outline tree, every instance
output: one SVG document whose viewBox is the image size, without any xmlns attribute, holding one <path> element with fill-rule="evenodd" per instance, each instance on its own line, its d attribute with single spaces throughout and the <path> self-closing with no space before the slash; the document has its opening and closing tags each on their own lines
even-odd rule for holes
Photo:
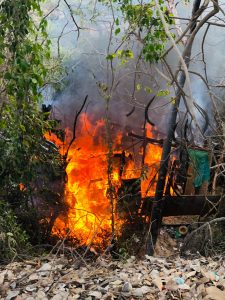
<svg viewBox="0 0 225 300">
<path fill-rule="evenodd" d="M 53 148 L 44 138 L 44 134 L 48 131 L 54 128 L 56 124 L 48 118 L 49 113 L 41 113 L 40 107 L 42 99 L 40 89 L 44 85 L 47 73 L 47 69 L 45 65 L 46 60 L 50 58 L 50 43 L 46 31 L 47 22 L 43 15 L 40 5 L 41 1 L 31 0 L 1 1 L 0 8 L 0 36 L 1 41 L 0 50 L 0 67 L 1 73 L 0 82 L 1 98 L 0 106 L 0 148 L 1 156 L 0 167 L 1 181 L 0 185 L 1 197 L 0 201 L 10 204 L 19 217 L 19 221 L 24 223 L 25 228 L 37 239 L 36 233 L 37 228 L 32 227 L 32 223 L 38 222 L 39 218 L 33 200 L 38 193 L 36 182 L 42 180 L 44 190 L 46 180 L 57 175 L 61 162 L 57 149 Z M 43 172 L 47 167 L 50 172 L 44 175 Z M 34 219 L 28 214 L 33 214 Z"/>
</svg>

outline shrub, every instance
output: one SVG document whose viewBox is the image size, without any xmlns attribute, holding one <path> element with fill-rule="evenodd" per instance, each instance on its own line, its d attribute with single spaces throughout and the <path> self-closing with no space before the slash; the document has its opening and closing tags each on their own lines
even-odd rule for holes
<svg viewBox="0 0 225 300">
<path fill-rule="evenodd" d="M 23 231 L 18 223 L 17 219 L 13 212 L 5 203 L 1 201 L 0 204 L 0 261 L 1 263 L 10 261 L 14 258 L 19 255 L 24 255 L 29 253 L 31 249 L 31 246 L 28 240 L 27 234 Z"/>
</svg>

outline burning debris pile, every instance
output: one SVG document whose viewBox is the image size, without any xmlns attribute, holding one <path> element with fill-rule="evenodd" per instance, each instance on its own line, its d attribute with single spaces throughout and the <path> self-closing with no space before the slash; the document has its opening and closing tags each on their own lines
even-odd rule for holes
<svg viewBox="0 0 225 300">
<path fill-rule="evenodd" d="M 106 122 L 103 118 L 93 122 L 94 117 L 82 112 L 77 119 L 75 134 L 66 128 L 65 139 L 59 139 L 56 133 L 47 133 L 45 138 L 56 145 L 65 161 L 66 169 L 64 200 L 66 208 L 58 213 L 52 227 L 52 235 L 76 245 L 88 247 L 92 246 L 102 250 L 116 243 L 117 238 L 131 245 L 137 251 L 130 254 L 142 252 L 143 245 L 147 246 L 147 238 L 156 188 L 162 152 L 163 139 L 159 139 L 156 130 L 147 123 L 142 131 L 142 135 L 134 133 L 130 128 L 126 131 L 120 129 L 117 123 L 110 126 L 110 143 L 108 137 Z M 163 188 L 163 203 L 166 208 L 156 217 L 194 215 L 207 215 L 214 212 L 220 196 L 216 195 L 209 195 L 210 201 L 206 203 L 205 195 L 207 194 L 210 176 L 209 152 L 206 148 L 191 146 L 187 149 L 180 148 L 179 152 L 174 151 L 170 158 L 166 182 Z M 176 149 L 176 143 L 174 142 L 173 148 Z M 158 227 L 154 232 L 157 234 Z"/>
<path fill-rule="evenodd" d="M 100 245 L 104 247 L 108 244 L 112 235 L 112 227 L 115 226 L 116 235 L 120 234 L 124 216 L 129 214 L 129 207 L 123 211 L 117 206 L 124 206 L 125 197 L 129 194 L 129 187 L 132 181 L 136 185 L 138 197 L 154 195 L 155 187 L 161 154 L 161 147 L 158 145 L 146 144 L 144 150 L 143 149 L 143 141 L 134 141 L 130 143 L 131 138 L 125 133 L 112 127 L 113 153 L 110 156 L 109 149 L 106 139 L 106 128 L 104 120 L 99 120 L 92 125 L 91 117 L 84 113 L 80 115 L 76 134 L 76 138 L 73 144 L 69 149 L 67 157 L 67 165 L 66 170 L 67 176 L 65 188 L 65 201 L 68 208 L 67 212 L 60 215 L 56 218 L 52 231 L 55 236 L 72 238 L 78 241 L 82 245 L 92 243 Z M 68 142 L 71 138 L 71 132 L 67 131 L 67 137 L 65 141 L 58 139 L 56 135 L 52 133 L 46 135 L 46 139 L 50 140 L 58 146 L 62 155 L 64 155 L 68 146 Z M 113 213 L 112 210 L 112 204 L 109 199 L 109 179 L 113 187 Z M 152 137 L 151 126 L 146 126 L 146 138 Z M 112 225 L 112 214 L 115 219 L 114 225 Z M 146 153 L 143 160 L 143 150 Z M 109 171 L 109 164 L 113 168 Z"/>
</svg>

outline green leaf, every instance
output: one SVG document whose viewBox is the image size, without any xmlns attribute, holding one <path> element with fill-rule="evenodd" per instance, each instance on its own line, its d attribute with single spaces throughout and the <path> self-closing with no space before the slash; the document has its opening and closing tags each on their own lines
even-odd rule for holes
<svg viewBox="0 0 225 300">
<path fill-rule="evenodd" d="M 153 91 L 150 87 L 146 86 L 144 88 L 145 92 L 149 93 L 149 94 L 153 92 Z"/>
<path fill-rule="evenodd" d="M 118 35 L 120 32 L 121 31 L 120 28 L 117 28 L 115 31 L 115 35 Z"/>
<path fill-rule="evenodd" d="M 141 84 L 139 82 L 136 86 L 136 90 L 139 91 L 141 90 Z"/>
<path fill-rule="evenodd" d="M 11 74 L 8 72 L 6 72 L 4 76 L 4 79 L 9 80 L 12 78 Z"/>
<path fill-rule="evenodd" d="M 108 54 L 106 57 L 107 60 L 111 60 L 112 61 L 116 56 L 116 54 Z"/>
<path fill-rule="evenodd" d="M 32 78 L 32 82 L 35 84 L 39 83 L 38 82 L 35 78 Z"/>
<path fill-rule="evenodd" d="M 170 94 L 170 91 L 168 90 L 160 90 L 157 94 L 158 97 L 161 97 L 166 96 Z"/>
</svg>

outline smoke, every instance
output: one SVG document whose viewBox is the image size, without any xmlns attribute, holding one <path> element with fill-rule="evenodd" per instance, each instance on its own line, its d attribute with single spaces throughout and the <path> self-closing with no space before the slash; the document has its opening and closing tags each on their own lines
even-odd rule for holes
<svg viewBox="0 0 225 300">
<path fill-rule="evenodd" d="M 97 3 L 95 7 L 86 1 L 80 7 L 80 12 L 82 11 L 83 16 L 75 16 L 77 23 L 82 27 L 79 39 L 77 39 L 77 32 L 67 7 L 62 3 L 48 18 L 50 35 L 53 45 L 53 52 L 57 55 L 58 37 L 62 36 L 60 40 L 60 53 L 63 58 L 63 62 L 68 72 L 63 81 L 65 86 L 61 91 L 55 92 L 51 88 L 45 94 L 45 98 L 48 103 L 52 102 L 56 109 L 60 118 L 64 121 L 64 125 L 71 127 L 75 113 L 81 105 L 85 95 L 89 95 L 89 102 L 86 110 L 93 123 L 97 120 L 105 117 L 106 104 L 107 104 L 106 96 L 110 93 L 109 110 L 109 115 L 112 123 L 119 129 L 123 131 L 134 131 L 139 134 L 143 134 L 142 129 L 145 118 L 145 107 L 152 97 L 155 94 L 160 90 L 170 89 L 167 85 L 166 80 L 162 80 L 150 66 L 149 64 L 141 62 L 138 67 L 138 72 L 135 73 L 137 61 L 136 55 L 139 51 L 139 45 L 131 39 L 128 43 L 124 43 L 123 49 L 133 48 L 134 58 L 128 59 L 124 62 L 117 59 L 113 59 L 113 74 L 110 65 L 110 61 L 106 61 L 107 51 L 109 47 L 109 53 L 113 53 L 121 41 L 121 37 L 122 33 L 117 37 L 113 37 L 109 46 L 111 33 L 112 13 L 109 9 Z M 149 109 L 149 117 L 153 123 L 157 123 L 157 128 L 162 134 L 166 132 L 166 125 L 169 106 L 167 96 L 160 97 L 160 95 Z M 100 15 L 94 18 L 94 21 L 89 21 L 97 11 L 100 11 Z M 128 117 L 127 115 L 132 109 L 135 105 L 135 111 Z M 72 6 L 75 12 L 77 6 Z M 62 35 L 62 29 L 66 26 L 64 32 Z M 125 25 L 121 24 L 122 31 Z M 105 86 L 109 89 L 104 92 Z M 50 3 L 53 5 L 56 0 Z M 70 1 L 71 4 L 77 1 Z M 113 83 L 114 87 L 110 92 Z M 50 8 L 48 4 L 48 11 Z"/>
<path fill-rule="evenodd" d="M 201 77 L 206 78 L 212 93 L 216 95 L 215 103 L 219 111 L 224 109 L 224 88 L 218 87 L 218 83 L 223 83 L 224 81 L 225 68 L 224 53 L 225 42 L 224 35 L 224 28 L 222 27 L 210 25 L 208 29 L 208 24 L 205 24 L 198 33 L 193 44 L 192 55 L 190 66 L 189 70 L 194 73 L 190 73 L 191 85 L 194 100 L 208 115 L 210 122 L 206 135 L 211 134 L 215 122 L 214 117 L 215 112 L 212 104 L 212 100 L 208 89 Z M 179 15 L 182 17 L 190 18 L 193 2 L 192 0 L 191 2 L 186 4 L 186 10 L 181 6 L 179 9 Z M 202 129 L 204 128 L 206 122 L 199 110 L 195 109 L 195 113 L 199 124 Z M 216 17 L 210 20 L 209 22 L 222 23 L 223 13 L 219 12 Z M 210 10 L 213 8 L 210 5 Z M 206 13 L 210 12 L 208 9 Z"/>
<path fill-rule="evenodd" d="M 149 113 L 150 120 L 157 125 L 157 129 L 163 137 L 167 130 L 168 116 L 170 109 L 170 100 L 174 90 L 167 86 L 168 82 L 164 79 L 148 64 L 143 62 L 139 63 L 138 71 L 135 75 L 137 58 L 131 59 L 123 64 L 115 59 L 113 63 L 113 74 L 110 66 L 110 62 L 106 60 L 107 52 L 113 53 L 119 44 L 122 33 L 117 37 L 113 37 L 110 44 L 111 33 L 112 13 L 109 8 L 102 6 L 100 2 L 86 1 L 69 1 L 74 12 L 78 12 L 75 19 L 81 27 L 79 40 L 77 39 L 78 31 L 65 4 L 61 1 L 58 8 L 48 17 L 50 37 L 53 43 L 53 51 L 56 55 L 60 44 L 60 53 L 68 73 L 63 80 L 64 88 L 56 92 L 50 88 L 44 95 L 48 102 L 52 102 L 65 126 L 71 127 L 76 112 L 81 105 L 85 95 L 89 95 L 89 102 L 86 110 L 93 123 L 104 117 L 107 104 L 106 96 L 110 93 L 109 112 L 111 122 L 121 130 L 126 131 L 134 130 L 137 134 L 141 134 L 145 116 L 145 107 L 155 93 L 161 90 L 167 90 L 171 93 L 166 96 L 158 96 L 150 108 Z M 212 85 L 222 80 L 225 69 L 225 62 L 222 55 L 225 41 L 222 28 L 218 27 L 209 28 L 204 45 L 205 60 L 207 67 L 208 80 Z M 213 111 L 210 98 L 207 89 L 199 76 L 190 74 L 193 96 L 197 104 L 206 111 L 213 120 Z M 199 33 L 194 44 L 190 69 L 205 76 L 204 69 L 205 65 L 202 60 L 202 40 L 206 27 L 203 27 Z M 178 6 L 179 15 L 183 17 L 191 17 L 192 3 Z M 123 49 L 133 47 L 134 54 L 138 53 L 139 47 L 138 43 L 130 40 L 129 45 L 124 43 Z M 169 64 L 175 69 L 177 65 L 177 58 L 173 53 L 168 59 Z M 196 115 L 201 127 L 204 127 L 205 120 L 196 109 Z M 53 0 L 47 4 L 46 10 L 50 10 L 59 1 Z M 179 114 L 181 121 L 185 113 L 185 107 L 183 103 Z M 215 94 L 222 95 L 221 89 L 216 89 Z M 135 111 L 128 117 L 127 116 L 135 105 Z M 116 88 L 111 90 L 112 82 Z M 160 71 L 165 72 L 159 65 Z"/>
</svg>

